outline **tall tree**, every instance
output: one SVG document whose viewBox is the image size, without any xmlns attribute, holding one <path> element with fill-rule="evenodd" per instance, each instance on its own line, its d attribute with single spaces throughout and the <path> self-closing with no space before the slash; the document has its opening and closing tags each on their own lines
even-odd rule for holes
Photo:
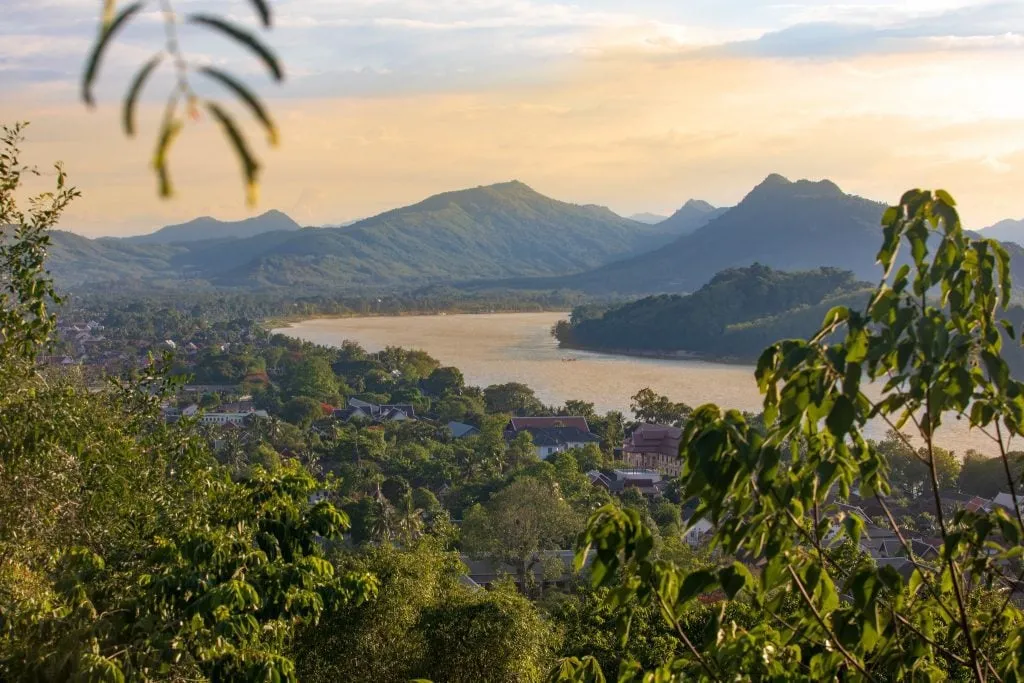
<svg viewBox="0 0 1024 683">
<path fill-rule="evenodd" d="M 542 552 L 565 548 L 579 529 L 581 521 L 553 485 L 533 477 L 520 477 L 497 493 L 484 505 L 477 504 L 466 513 L 462 529 L 463 546 L 470 554 L 514 567 L 520 585 L 526 590 L 532 585 L 532 572 L 543 560 Z"/>
</svg>

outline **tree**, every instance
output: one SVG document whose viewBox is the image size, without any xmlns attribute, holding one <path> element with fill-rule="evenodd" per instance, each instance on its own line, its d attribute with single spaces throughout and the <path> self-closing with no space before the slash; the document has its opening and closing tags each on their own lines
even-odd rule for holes
<svg viewBox="0 0 1024 683">
<path fill-rule="evenodd" d="M 312 356 L 300 360 L 290 368 L 285 383 L 286 395 L 291 398 L 303 396 L 330 403 L 339 401 L 339 383 L 327 359 L 320 356 Z"/>
<path fill-rule="evenodd" d="M 985 456 L 973 450 L 969 450 L 965 455 L 958 479 L 958 487 L 961 492 L 990 499 L 999 493 L 1009 491 L 1007 480 L 1005 464 L 1002 458 Z M 1024 493 L 1021 485 L 1024 479 L 1024 454 L 1018 451 L 1008 453 L 1007 458 L 1010 466 L 1011 478 L 1016 482 L 1017 494 Z"/>
<path fill-rule="evenodd" d="M 569 400 L 565 402 L 564 410 L 564 414 L 570 416 L 581 416 L 588 420 L 588 422 L 593 422 L 597 417 L 594 403 L 580 400 Z"/>
<path fill-rule="evenodd" d="M 432 372 L 423 382 L 423 388 L 429 395 L 441 397 L 450 394 L 458 395 L 464 386 L 465 382 L 462 372 L 457 368 L 453 367 L 439 367 Z"/>
<path fill-rule="evenodd" d="M 426 537 L 402 550 L 389 546 L 367 546 L 360 555 L 341 555 L 337 559 L 343 571 L 360 574 L 367 573 L 380 577 L 380 591 L 376 601 L 351 605 L 326 618 L 319 627 L 304 629 L 297 641 L 297 671 L 301 680 L 313 683 L 344 680 L 380 683 L 398 683 L 425 678 L 437 681 L 537 681 L 550 665 L 552 649 L 557 645 L 557 636 L 528 601 L 508 590 L 472 591 L 458 582 L 465 570 L 457 553 L 444 552 L 436 540 Z"/>
<path fill-rule="evenodd" d="M 681 642 L 680 651 L 646 668 L 653 679 L 898 680 L 904 679 L 1017 680 L 1021 667 L 1018 645 L 1024 635 L 1024 615 L 1011 599 L 1023 526 L 1018 510 L 960 511 L 951 517 L 941 506 L 942 456 L 934 443 L 945 419 L 954 414 L 990 436 L 1000 453 L 1010 490 L 1016 490 L 1006 443 L 1024 431 L 1024 384 L 1012 379 L 999 350 L 1017 331 L 997 318 L 1009 303 L 1011 288 L 1009 255 L 996 241 L 971 239 L 962 229 L 952 200 L 947 193 L 913 190 L 885 212 L 879 260 L 885 276 L 862 311 L 839 305 L 828 313 L 818 333 L 807 340 L 783 340 L 764 350 L 755 374 L 764 398 L 764 431 L 752 427 L 741 413 L 706 404 L 692 414 L 682 438 L 684 498 L 696 505 L 694 519 L 708 519 L 723 559 L 717 567 L 691 571 L 653 559 L 653 533 L 636 512 L 607 506 L 590 518 L 576 562 L 593 549 L 592 578 L 597 586 L 618 585 L 606 603 L 627 619 L 631 606 L 658 608 Z M 883 521 L 905 537 L 884 498 L 892 491 L 887 457 L 862 431 L 870 418 L 913 429 L 928 476 L 922 496 L 931 502 L 941 542 L 938 558 L 926 562 L 905 542 L 909 571 L 904 575 L 887 565 L 837 561 L 825 537 L 836 523 L 853 545 L 859 542 L 864 522 L 833 507 L 856 487 L 862 497 L 873 497 L 884 512 Z M 765 612 L 751 627 L 716 618 L 701 635 L 687 634 L 678 617 L 697 596 L 720 589 L 726 606 L 748 598 Z M 586 659 L 564 661 L 557 675 L 565 680 L 603 680 Z M 645 668 L 624 661 L 620 681 L 641 680 Z M 879 398 L 867 395 L 862 389 L 870 381 L 886 382 Z M 756 578 L 744 564 L 729 559 L 738 555 L 761 568 Z"/>
<path fill-rule="evenodd" d="M 884 440 L 875 445 L 876 449 L 885 459 L 889 468 L 889 481 L 894 490 L 909 498 L 916 498 L 927 490 L 930 480 L 929 455 L 925 448 L 916 449 L 907 441 L 906 437 L 891 429 Z M 952 452 L 935 446 L 932 452 L 939 485 L 943 489 L 956 487 L 961 464 Z"/>
<path fill-rule="evenodd" d="M 489 386 L 484 389 L 484 400 L 488 413 L 508 413 L 521 416 L 535 414 L 543 411 L 543 406 L 537 398 L 531 388 L 523 384 L 515 382 Z"/>
<path fill-rule="evenodd" d="M 520 585 L 525 591 L 531 585 L 530 574 L 542 559 L 541 552 L 565 548 L 579 528 L 579 521 L 572 509 L 552 485 L 532 477 L 520 477 L 498 492 L 484 505 L 477 504 L 466 513 L 462 529 L 462 542 L 467 552 L 476 557 L 485 557 L 495 562 L 509 564 L 515 568 Z"/>
<path fill-rule="evenodd" d="M 682 403 L 675 403 L 666 397 L 658 394 L 649 388 L 643 388 L 631 398 L 631 409 L 637 422 L 682 427 L 692 412 L 690 407 Z"/>
<path fill-rule="evenodd" d="M 304 429 L 308 428 L 314 422 L 324 416 L 324 409 L 321 403 L 317 399 L 306 396 L 297 396 L 286 403 L 282 411 L 282 417 L 292 424 Z"/>
</svg>

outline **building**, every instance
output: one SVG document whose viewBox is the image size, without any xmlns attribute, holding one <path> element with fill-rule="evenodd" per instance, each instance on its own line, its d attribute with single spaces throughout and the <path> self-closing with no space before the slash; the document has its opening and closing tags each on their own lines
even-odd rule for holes
<svg viewBox="0 0 1024 683">
<path fill-rule="evenodd" d="M 580 574 L 589 568 L 595 555 L 594 551 L 588 553 L 581 572 L 575 572 L 573 565 L 576 554 L 574 550 L 547 550 L 534 554 L 527 571 L 528 578 L 532 573 L 532 585 L 540 588 L 553 587 L 566 588 L 580 578 Z M 466 575 L 473 585 L 485 588 L 498 581 L 507 579 L 511 580 L 524 592 L 532 586 L 521 586 L 521 578 L 514 567 L 499 560 L 486 557 L 476 558 L 464 554 L 461 558 L 467 570 Z"/>
<path fill-rule="evenodd" d="M 610 492 L 619 494 L 628 489 L 635 489 L 645 496 L 660 496 L 667 484 L 660 473 L 654 470 L 645 470 L 631 469 L 627 470 L 618 469 L 609 471 L 603 471 L 593 470 L 587 473 L 592 485 L 602 487 Z"/>
<path fill-rule="evenodd" d="M 679 456 L 679 448 L 682 430 L 675 427 L 652 424 L 640 424 L 629 436 L 623 445 L 622 454 L 623 464 L 628 467 L 655 470 L 667 476 L 675 477 L 681 474 L 682 462 Z"/>
<path fill-rule="evenodd" d="M 261 419 L 270 417 L 265 410 L 253 410 L 245 412 L 209 412 L 201 414 L 200 421 L 202 424 L 213 425 L 227 425 L 242 426 L 251 418 L 257 418 Z"/>
<path fill-rule="evenodd" d="M 348 422 L 353 420 L 367 422 L 377 423 L 412 420 L 416 420 L 415 409 L 413 405 L 409 404 L 379 405 L 357 399 L 351 398 L 345 408 L 336 408 L 333 414 L 335 418 Z"/>
<path fill-rule="evenodd" d="M 504 434 L 507 441 L 511 441 L 519 434 L 523 432 L 529 433 L 539 458 L 544 460 L 557 453 L 584 447 L 589 444 L 599 444 L 601 438 L 591 433 L 585 418 L 556 416 L 557 417 L 539 417 L 511 418 L 505 429 Z"/>
<path fill-rule="evenodd" d="M 476 427 L 472 425 L 459 422 L 453 421 L 448 423 L 446 427 L 454 439 L 461 439 L 480 434 L 480 430 Z"/>
</svg>

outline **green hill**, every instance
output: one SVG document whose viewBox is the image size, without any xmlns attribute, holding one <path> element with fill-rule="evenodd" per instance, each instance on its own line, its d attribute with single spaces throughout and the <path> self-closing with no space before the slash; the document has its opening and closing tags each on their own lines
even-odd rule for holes
<svg viewBox="0 0 1024 683">
<path fill-rule="evenodd" d="M 756 263 L 752 266 L 722 271 L 693 294 L 653 296 L 598 312 L 584 308 L 575 310 L 570 323 L 556 326 L 555 333 L 561 343 L 570 347 L 635 353 L 686 354 L 709 357 L 755 358 L 767 345 L 781 338 L 807 336 L 815 331 L 830 308 L 835 305 L 859 303 L 869 295 L 871 284 L 857 281 L 853 273 L 832 268 L 798 272 L 782 272 Z"/>
<path fill-rule="evenodd" d="M 623 218 L 603 207 L 575 205 L 551 199 L 518 182 L 447 193 L 340 228 L 273 230 L 237 240 L 213 227 L 202 231 L 206 239 L 155 245 L 150 238 L 89 240 L 65 232 L 54 237 L 53 271 L 62 282 L 78 285 L 102 283 L 125 278 L 148 280 L 198 279 L 225 287 L 293 287 L 333 291 L 372 288 L 409 288 L 431 284 L 488 279 L 548 276 L 576 273 L 662 246 L 678 235 L 673 226 L 649 225 Z M 181 226 L 174 226 L 173 235 L 182 236 Z"/>
<path fill-rule="evenodd" d="M 874 260 L 881 241 L 880 219 L 885 207 L 881 203 L 845 194 L 833 182 L 790 181 L 778 175 L 770 175 L 736 206 L 709 221 L 706 225 L 651 253 L 619 261 L 581 274 L 545 281 L 545 287 L 576 290 L 599 294 L 638 294 L 694 291 L 722 270 L 759 263 L 782 270 L 806 270 L 824 266 L 853 271 L 857 277 L 875 280 L 879 274 Z M 508 285 L 538 289 L 540 284 L 515 282 Z"/>
<path fill-rule="evenodd" d="M 134 236 L 120 239 L 125 242 L 136 244 L 168 244 L 229 238 L 244 238 L 275 231 L 290 231 L 299 230 L 301 226 L 284 213 L 272 210 L 254 217 L 238 221 L 223 221 L 209 217 L 200 217 L 183 224 L 167 226 L 149 234 Z"/>
</svg>

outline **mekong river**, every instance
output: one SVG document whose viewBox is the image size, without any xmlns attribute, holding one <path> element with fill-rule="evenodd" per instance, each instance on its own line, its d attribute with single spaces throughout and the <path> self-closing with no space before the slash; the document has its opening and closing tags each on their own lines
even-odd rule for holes
<svg viewBox="0 0 1024 683">
<path fill-rule="evenodd" d="M 443 364 L 460 368 L 468 384 L 481 386 L 514 381 L 529 385 L 545 404 L 558 405 L 571 398 L 593 402 L 599 412 L 618 410 L 628 414 L 631 396 L 646 386 L 675 400 L 694 406 L 710 402 L 723 407 L 759 412 L 761 403 L 751 366 L 688 360 L 660 360 L 560 349 L 549 331 L 556 322 L 567 317 L 565 313 L 544 312 L 479 315 L 449 315 L 316 319 L 297 323 L 274 331 L 322 345 L 340 345 L 344 339 L 355 341 L 372 353 L 390 345 L 424 350 Z M 962 455 L 969 447 L 996 456 L 995 444 L 978 431 L 969 431 L 964 423 L 949 418 L 944 424 L 937 443 Z M 884 435 L 884 425 L 872 425 L 869 434 L 877 439 Z"/>
</svg>

